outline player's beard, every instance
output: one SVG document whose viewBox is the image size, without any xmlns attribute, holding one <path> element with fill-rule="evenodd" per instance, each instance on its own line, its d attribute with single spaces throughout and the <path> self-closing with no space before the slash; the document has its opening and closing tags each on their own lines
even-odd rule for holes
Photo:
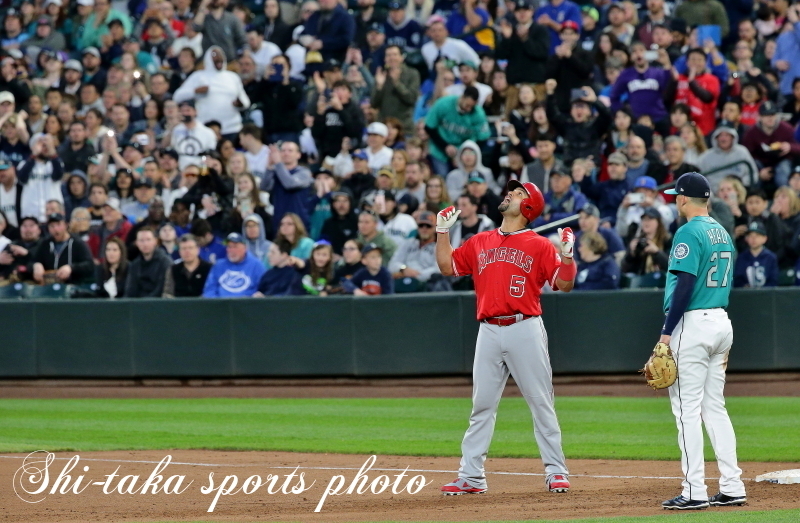
<svg viewBox="0 0 800 523">
<path fill-rule="evenodd" d="M 503 202 L 498 206 L 498 210 L 502 213 L 506 212 L 510 206 L 510 203 L 507 203 Z"/>
</svg>

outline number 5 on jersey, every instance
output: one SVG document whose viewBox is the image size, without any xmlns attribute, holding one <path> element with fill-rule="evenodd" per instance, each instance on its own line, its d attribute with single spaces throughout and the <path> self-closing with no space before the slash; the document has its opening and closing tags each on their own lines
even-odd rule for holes
<svg viewBox="0 0 800 523">
<path fill-rule="evenodd" d="M 520 298 L 524 295 L 525 289 L 526 277 L 522 276 L 515 275 L 511 277 L 510 288 L 510 295 L 516 298 Z"/>
<path fill-rule="evenodd" d="M 710 260 L 711 266 L 707 273 L 706 280 L 706 287 L 727 287 L 728 285 L 730 268 L 731 264 L 732 252 L 728 251 L 721 252 L 712 252 Z M 724 274 L 721 283 L 717 274 L 719 269 L 719 265 L 724 259 Z"/>
</svg>

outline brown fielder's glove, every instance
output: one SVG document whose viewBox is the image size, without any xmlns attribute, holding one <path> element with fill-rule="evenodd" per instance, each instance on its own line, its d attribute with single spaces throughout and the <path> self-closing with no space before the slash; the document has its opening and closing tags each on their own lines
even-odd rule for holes
<svg viewBox="0 0 800 523">
<path fill-rule="evenodd" d="M 677 378 L 677 367 L 671 349 L 667 344 L 659 342 L 655 347 L 652 354 L 641 371 L 644 373 L 648 385 L 655 390 L 667 388 L 674 384 Z"/>
</svg>

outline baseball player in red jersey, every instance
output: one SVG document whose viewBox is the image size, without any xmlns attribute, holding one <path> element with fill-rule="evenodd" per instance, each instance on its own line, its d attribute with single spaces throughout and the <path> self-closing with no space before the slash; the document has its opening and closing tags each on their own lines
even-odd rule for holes
<svg viewBox="0 0 800 523">
<path fill-rule="evenodd" d="M 545 468 L 545 480 L 550 492 L 567 492 L 570 486 L 561 441 L 561 433 L 554 407 L 554 396 L 546 333 L 541 318 L 540 293 L 546 281 L 554 289 L 569 292 L 573 287 L 576 269 L 572 259 L 575 238 L 570 228 L 560 230 L 561 254 L 550 241 L 526 227 L 544 210 L 543 195 L 534 184 L 511 181 L 507 185 L 508 193 L 499 208 L 504 218 L 500 228 L 476 234 L 454 251 L 450 245 L 449 232 L 460 212 L 451 207 L 442 210 L 437 217 L 437 262 L 443 275 L 473 275 L 477 297 L 477 317 L 481 324 L 477 340 L 473 371 L 473 407 L 468 428 L 462 442 L 462 458 L 457 479 L 441 488 L 445 495 L 484 493 L 487 489 L 484 465 L 494 430 L 497 407 L 509 374 L 513 376 L 528 404 L 534 418 L 534 434 Z"/>
</svg>

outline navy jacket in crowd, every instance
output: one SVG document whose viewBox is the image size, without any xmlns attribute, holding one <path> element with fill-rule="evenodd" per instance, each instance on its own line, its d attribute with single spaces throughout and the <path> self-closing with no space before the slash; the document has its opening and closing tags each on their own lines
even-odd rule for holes
<svg viewBox="0 0 800 523">
<path fill-rule="evenodd" d="M 579 264 L 578 269 L 578 273 L 575 280 L 575 290 L 609 290 L 618 289 L 620 285 L 620 269 L 613 257 L 606 252 L 601 258 L 589 263 L 584 262 Z"/>
<path fill-rule="evenodd" d="M 580 183 L 580 189 L 586 196 L 596 203 L 601 215 L 601 220 L 608 220 L 612 225 L 616 224 L 617 211 L 628 191 L 628 184 L 627 180 L 608 180 L 601 182 L 595 182 L 590 176 L 586 176 Z"/>
<path fill-rule="evenodd" d="M 777 257 L 773 252 L 765 247 L 758 256 L 754 256 L 749 249 L 740 252 L 736 261 L 734 277 L 734 287 L 747 287 L 756 288 L 777 286 L 779 271 Z"/>
<path fill-rule="evenodd" d="M 303 35 L 310 35 L 322 41 L 323 46 L 320 52 L 324 61 L 334 58 L 340 62 L 344 62 L 348 47 L 354 41 L 356 28 L 354 19 L 342 5 L 337 4 L 331 12 L 318 11 L 311 15 L 304 25 Z M 322 20 L 324 16 L 328 17 L 327 20 Z"/>
<path fill-rule="evenodd" d="M 545 204 L 543 215 L 536 219 L 533 226 L 536 227 L 571 216 L 578 213 L 588 201 L 586 196 L 572 187 L 570 187 L 566 193 L 560 198 L 556 198 L 552 191 L 547 191 L 544 196 Z M 545 218 L 544 215 L 549 215 L 549 218 Z"/>
<path fill-rule="evenodd" d="M 266 271 L 259 281 L 258 287 L 258 291 L 267 296 L 283 296 L 288 294 L 294 280 L 297 270 L 291 265 L 283 267 L 274 267 Z"/>
<path fill-rule="evenodd" d="M 342 282 L 346 293 L 352 294 L 355 288 L 363 290 L 369 295 L 394 294 L 394 282 L 391 275 L 386 267 L 381 267 L 377 275 L 372 275 L 366 267 L 358 270 L 349 281 L 346 280 Z"/>
<path fill-rule="evenodd" d="M 271 198 L 274 208 L 273 216 L 278 223 L 287 212 L 295 213 L 300 217 L 306 228 L 310 230 L 310 218 L 307 205 L 309 198 L 308 188 L 313 184 L 313 178 L 310 171 L 305 167 L 299 165 L 292 169 L 287 169 L 283 163 L 278 163 L 271 169 L 267 170 L 260 184 L 260 190 L 271 192 Z"/>
</svg>

